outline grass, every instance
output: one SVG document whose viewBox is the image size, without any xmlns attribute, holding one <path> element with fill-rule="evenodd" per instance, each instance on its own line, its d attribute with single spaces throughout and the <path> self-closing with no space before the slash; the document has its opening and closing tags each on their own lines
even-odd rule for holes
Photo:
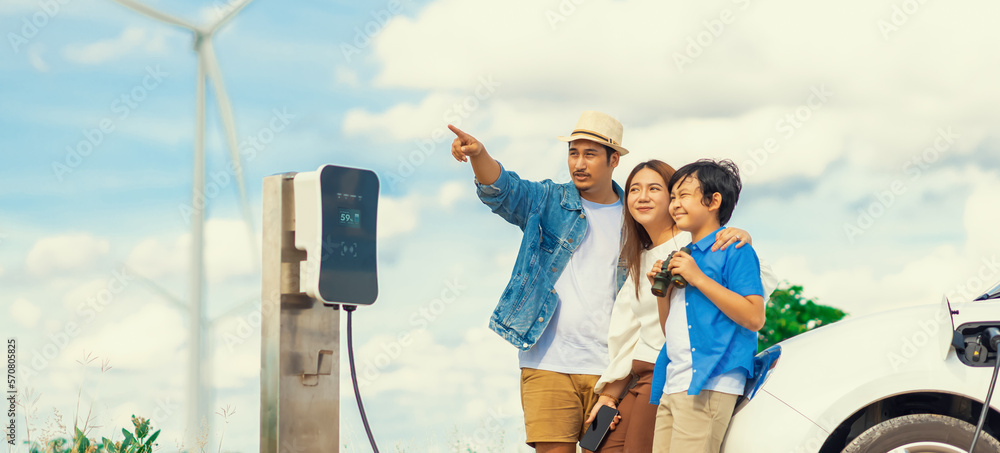
<svg viewBox="0 0 1000 453">
<path fill-rule="evenodd" d="M 25 439 L 23 444 L 27 445 L 29 453 L 151 453 L 160 445 L 156 442 L 160 435 L 160 430 L 153 431 L 152 420 L 137 416 L 133 414 L 131 418 L 131 430 L 122 427 L 119 438 L 118 433 L 113 433 L 110 438 L 101 436 L 100 440 L 92 436 L 94 431 L 102 426 L 95 425 L 94 402 L 90 403 L 86 409 L 86 414 L 81 417 L 81 404 L 83 400 L 84 385 L 82 381 L 79 386 L 75 411 L 73 417 L 71 431 L 65 424 L 63 414 L 53 407 L 52 412 L 45 425 L 33 429 L 32 424 L 38 418 L 38 403 L 42 395 L 30 387 L 25 388 L 18 392 L 17 405 L 22 409 L 25 425 Z M 207 421 L 203 420 L 199 436 L 195 441 L 195 451 L 205 453 L 208 442 L 208 432 Z M 227 405 L 216 412 L 228 426 L 229 418 L 236 412 L 234 407 Z M 100 358 L 86 351 L 81 359 L 77 361 L 84 369 Z M 109 360 L 105 358 L 100 364 L 100 374 L 103 375 L 112 369 Z M 219 439 L 218 453 L 221 453 L 225 431 L 225 425 Z M 178 451 L 186 451 L 183 445 L 178 445 Z"/>
</svg>

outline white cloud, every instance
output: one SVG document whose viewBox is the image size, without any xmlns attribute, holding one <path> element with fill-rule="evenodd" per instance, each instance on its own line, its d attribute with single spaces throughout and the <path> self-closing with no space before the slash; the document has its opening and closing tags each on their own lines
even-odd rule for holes
<svg viewBox="0 0 1000 453">
<path fill-rule="evenodd" d="M 205 231 L 206 243 L 206 260 L 207 276 L 210 281 L 221 281 L 232 277 L 249 275 L 259 267 L 259 256 L 252 256 L 255 249 L 259 255 L 260 245 L 260 238 L 256 237 L 251 240 L 249 229 L 245 222 L 238 220 L 213 219 L 207 222 Z"/>
<path fill-rule="evenodd" d="M 239 220 L 219 219 L 211 219 L 206 222 L 205 229 L 204 249 L 206 276 L 210 282 L 220 282 L 232 277 L 250 275 L 257 267 L 257 259 L 252 254 L 248 228 L 245 223 Z M 170 240 L 162 238 L 147 238 L 136 245 L 130 253 L 126 263 L 144 277 L 154 278 L 187 272 L 190 265 L 191 235 L 187 233 Z M 260 240 L 259 235 L 254 241 L 254 250 L 260 251 Z"/>
<path fill-rule="evenodd" d="M 418 196 L 410 196 L 403 198 L 395 198 L 384 196 L 379 198 L 378 215 L 378 229 L 377 234 L 379 239 L 382 240 L 413 231 L 419 224 L 420 209 L 422 204 Z"/>
<path fill-rule="evenodd" d="M 29 301 L 23 298 L 17 298 L 10 307 L 10 314 L 14 320 L 15 320 L 23 326 L 30 329 L 36 326 L 41 315 L 41 309 Z"/>
<path fill-rule="evenodd" d="M 107 288 L 108 284 L 108 279 L 94 279 L 80 285 L 72 289 L 65 294 L 62 301 L 65 308 L 71 310 L 76 310 L 90 299 L 95 299 L 101 292 Z"/>
<path fill-rule="evenodd" d="M 1000 247 L 995 239 L 995 226 L 1000 223 L 1000 217 L 990 209 L 1000 189 L 1000 175 L 969 166 L 959 171 L 951 168 L 935 168 L 915 179 L 905 178 L 905 192 L 897 196 L 885 209 L 886 214 L 874 220 L 874 225 L 856 238 L 858 244 L 823 252 L 824 242 L 832 242 L 819 227 L 826 228 L 824 220 L 807 211 L 791 210 L 812 220 L 800 224 L 818 231 L 810 231 L 818 242 L 809 246 L 813 254 L 824 253 L 824 258 L 787 251 L 802 248 L 794 247 L 776 256 L 773 266 L 780 278 L 803 286 L 807 294 L 818 296 L 821 303 L 838 307 L 856 316 L 903 306 L 938 303 L 944 295 L 953 301 L 966 301 L 976 297 L 1000 279 Z M 841 206 L 857 196 L 857 187 L 837 198 L 817 197 L 808 202 L 820 206 Z M 947 240 L 920 240 L 919 238 L 947 234 Z M 954 204 L 965 207 L 959 213 L 950 206 Z M 953 231 L 964 227 L 964 235 Z M 832 239 L 847 242 L 843 236 Z M 884 238 L 898 238 L 896 243 Z"/>
<path fill-rule="evenodd" d="M 163 53 L 168 48 L 165 44 L 166 33 L 175 33 L 163 27 L 151 31 L 143 27 L 127 26 L 118 37 L 99 41 L 87 44 L 69 44 L 63 50 L 63 55 L 69 60 L 77 63 L 90 65 L 102 63 L 113 60 L 140 50 L 146 53 Z"/>
<path fill-rule="evenodd" d="M 359 77 L 355 71 L 345 66 L 339 66 L 335 69 L 334 78 L 335 82 L 353 88 L 359 87 L 360 85 Z"/>
<path fill-rule="evenodd" d="M 259 347 L 250 347 L 245 351 L 239 351 L 234 353 L 228 352 L 224 345 L 216 343 L 214 350 L 216 354 L 209 358 L 209 362 L 213 368 L 213 384 L 216 388 L 225 389 L 239 389 L 255 384 L 255 379 L 259 379 L 261 371 L 261 358 Z M 256 341 L 252 344 L 260 345 L 259 328 L 258 333 L 255 337 Z"/>
<path fill-rule="evenodd" d="M 443 207 L 450 210 L 454 205 L 460 201 L 470 201 L 476 199 L 473 189 L 473 182 L 469 181 L 451 181 L 442 184 L 437 197 L 437 202 Z"/>
<path fill-rule="evenodd" d="M 37 241 L 29 253 L 26 260 L 26 267 L 30 273 L 41 276 L 48 275 L 57 272 L 83 270 L 90 268 L 96 260 L 107 254 L 109 250 L 109 244 L 107 240 L 97 238 L 85 233 L 77 233 L 43 238 Z"/>
<path fill-rule="evenodd" d="M 49 67 L 42 57 L 45 47 L 43 44 L 36 44 L 29 45 L 27 52 L 28 59 L 33 68 L 39 72 L 49 72 Z"/>
<path fill-rule="evenodd" d="M 447 123 L 442 117 L 485 76 L 501 83 L 496 93 L 468 118 L 474 123 L 464 128 L 489 146 L 497 135 L 512 142 L 493 156 L 524 169 L 584 109 L 599 109 L 617 116 L 625 125 L 624 144 L 638 156 L 655 156 L 678 165 L 705 156 L 731 157 L 742 165 L 751 160 L 750 152 L 770 136 L 777 140 L 778 150 L 751 164 L 754 181 L 766 182 L 788 177 L 817 177 L 835 160 L 847 157 L 850 163 L 880 168 L 893 167 L 931 145 L 936 128 L 954 126 L 962 138 L 955 153 L 970 154 L 990 133 L 1000 115 L 983 103 L 970 104 L 954 90 L 969 83 L 968 74 L 1000 76 L 1000 63 L 977 60 L 974 47 L 955 43 L 980 42 L 982 30 L 969 25 L 997 6 L 986 1 L 945 10 L 939 6 L 925 6 L 888 41 L 878 33 L 878 23 L 893 12 L 858 0 L 852 5 L 807 5 L 788 0 L 772 3 L 723 1 L 675 4 L 644 0 L 622 2 L 592 1 L 559 11 L 559 5 L 517 0 L 491 8 L 489 19 L 472 22 L 462 19 L 482 15 L 478 5 L 456 0 L 440 0 L 425 7 L 415 17 L 397 16 L 374 38 L 374 55 L 381 66 L 375 80 L 376 86 L 416 89 L 427 93 L 419 103 L 403 102 L 377 113 L 355 108 L 344 117 L 344 133 L 369 135 L 373 140 L 430 140 L 431 132 Z M 672 59 L 705 35 L 709 44 L 681 72 Z M 983 82 L 976 98 L 1000 101 L 1000 91 Z M 939 29 L 954 29 L 959 34 L 948 40 L 935 39 Z M 736 18 L 727 25 L 717 23 L 724 9 Z M 724 27 L 717 38 L 705 29 L 711 22 Z M 580 61 L 580 48 L 599 58 Z M 822 88 L 828 94 L 824 103 L 812 94 Z M 594 23 L 601 23 L 602 33 L 593 33 Z M 819 13 L 830 20 L 811 20 Z"/>
<path fill-rule="evenodd" d="M 380 335 L 373 338 L 356 351 L 355 355 L 359 385 L 365 398 L 377 399 L 396 393 L 411 395 L 404 404 L 415 409 L 426 402 L 446 400 L 457 402 L 451 406 L 459 410 L 456 419 L 470 421 L 488 417 L 490 407 L 508 415 L 520 414 L 517 354 L 515 349 L 487 328 L 480 327 L 466 330 L 460 342 L 450 345 L 437 342 L 429 331 L 420 329 L 409 332 L 402 340 L 397 336 Z M 353 391 L 347 366 L 342 366 L 341 393 L 350 395 Z M 483 392 L 482 388 L 489 388 L 490 392 Z M 442 374 L 439 370 L 449 370 Z"/>
<path fill-rule="evenodd" d="M 163 304 L 149 303 L 134 308 L 130 314 L 117 318 L 102 317 L 99 326 L 87 329 L 83 335 L 74 341 L 74 347 L 89 351 L 93 351 L 99 356 L 108 358 L 114 367 L 124 370 L 147 370 L 154 369 L 161 363 L 163 357 L 173 357 L 183 352 L 188 336 L 188 329 L 184 324 L 179 313 L 172 307 Z"/>
<path fill-rule="evenodd" d="M 140 242 L 132 249 L 127 260 L 127 264 L 138 273 L 149 278 L 154 278 L 182 271 L 185 268 L 190 251 L 189 241 L 178 238 L 171 243 L 157 238 L 149 238 Z"/>
<path fill-rule="evenodd" d="M 1000 212 L 996 209 L 1000 196 L 1000 177 L 997 173 L 972 170 L 967 177 L 972 183 L 972 189 L 967 198 L 963 220 L 966 228 L 966 253 L 973 256 L 978 255 L 983 256 L 1000 253 L 1000 233 L 997 228 L 1000 224 Z"/>
<path fill-rule="evenodd" d="M 211 7 L 204 7 L 199 10 L 199 16 L 204 24 L 207 26 L 214 24 L 225 16 L 248 1 L 238 0 L 219 0 L 214 2 Z M 235 26 L 235 21 L 230 21 L 225 27 L 229 29 Z"/>
<path fill-rule="evenodd" d="M 435 93 L 426 97 L 417 105 L 406 103 L 401 103 L 381 113 L 370 113 L 362 109 L 354 109 L 347 112 L 343 122 L 343 132 L 348 136 L 365 134 L 374 138 L 389 139 L 400 141 L 409 140 L 433 140 L 432 135 L 435 130 L 441 130 L 449 136 L 446 141 L 449 146 L 453 138 L 452 133 L 445 128 L 447 121 L 443 118 L 456 101 L 460 100 L 459 96 Z"/>
</svg>

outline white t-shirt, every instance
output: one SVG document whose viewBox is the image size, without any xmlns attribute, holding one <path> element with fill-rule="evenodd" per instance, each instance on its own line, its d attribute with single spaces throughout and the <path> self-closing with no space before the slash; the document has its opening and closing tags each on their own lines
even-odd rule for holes
<svg viewBox="0 0 1000 453">
<path fill-rule="evenodd" d="M 616 291 L 615 275 L 619 258 L 623 219 L 622 203 L 621 199 L 612 204 L 600 204 L 581 199 L 588 227 L 583 239 L 554 286 L 559 302 L 550 322 L 535 345 L 530 349 L 519 353 L 520 367 L 546 370 L 570 374 L 582 374 L 601 375 L 608 365 L 607 335 Z"/>
<path fill-rule="evenodd" d="M 690 387 L 693 376 L 693 361 L 686 310 L 685 288 L 679 289 L 675 288 L 670 300 L 670 306 L 665 328 L 667 356 L 670 360 L 666 372 L 666 386 L 663 394 L 686 393 Z M 709 379 L 702 389 L 737 395 L 742 395 L 744 390 L 746 377 L 741 370 L 733 370 Z"/>
<path fill-rule="evenodd" d="M 691 234 L 681 230 L 675 237 L 651 249 L 642 251 L 638 277 L 639 287 L 637 295 L 635 284 L 636 280 L 630 274 L 617 295 L 611 318 L 608 338 L 610 364 L 595 386 L 595 392 L 600 393 L 606 384 L 622 379 L 631 373 L 633 360 L 655 363 L 664 343 L 664 336 L 659 318 L 656 298 L 651 293 L 651 287 L 646 274 L 653 266 L 657 260 L 666 260 L 670 253 L 691 242 Z"/>
</svg>

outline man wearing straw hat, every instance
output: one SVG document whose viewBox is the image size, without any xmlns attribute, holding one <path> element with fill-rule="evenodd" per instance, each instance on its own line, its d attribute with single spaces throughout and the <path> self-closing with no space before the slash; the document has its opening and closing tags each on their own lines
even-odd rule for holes
<svg viewBox="0 0 1000 453">
<path fill-rule="evenodd" d="M 573 452 L 586 427 L 584 421 L 598 397 L 592 389 L 608 364 L 607 335 L 615 296 L 626 278 L 626 270 L 618 265 L 622 230 L 624 191 L 612 179 L 612 173 L 628 150 L 621 146 L 623 127 L 619 121 L 604 113 L 586 110 L 581 116 L 571 134 L 556 138 L 568 143 L 568 163 L 573 182 L 560 184 L 548 180 L 537 182 L 523 180 L 490 156 L 481 141 L 453 126 L 448 126 L 457 136 L 452 145 L 452 155 L 461 162 L 471 162 L 480 199 L 495 213 L 520 228 L 524 233 L 511 278 L 490 320 L 491 329 L 518 348 L 521 372 L 521 399 L 525 416 L 526 442 L 540 452 Z"/>
</svg>

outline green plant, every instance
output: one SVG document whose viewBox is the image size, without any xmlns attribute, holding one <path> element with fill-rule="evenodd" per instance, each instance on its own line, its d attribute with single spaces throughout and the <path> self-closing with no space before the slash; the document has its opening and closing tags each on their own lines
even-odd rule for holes
<svg viewBox="0 0 1000 453">
<path fill-rule="evenodd" d="M 100 442 L 88 438 L 80 428 L 74 428 L 74 436 L 71 442 L 64 438 L 52 439 L 45 444 L 31 443 L 29 449 L 30 453 L 151 453 L 156 445 L 155 441 L 160 433 L 159 429 L 150 436 L 151 422 L 152 421 L 132 415 L 132 421 L 134 428 L 132 433 L 123 428 L 124 441 L 115 442 L 103 436 Z"/>
<path fill-rule="evenodd" d="M 845 312 L 836 308 L 815 303 L 813 299 L 807 299 L 802 295 L 803 287 L 798 285 L 793 285 L 776 289 L 771 295 L 766 308 L 766 319 L 764 327 L 758 332 L 758 347 L 761 351 L 776 343 L 821 326 L 835 322 L 846 316 Z"/>
</svg>

